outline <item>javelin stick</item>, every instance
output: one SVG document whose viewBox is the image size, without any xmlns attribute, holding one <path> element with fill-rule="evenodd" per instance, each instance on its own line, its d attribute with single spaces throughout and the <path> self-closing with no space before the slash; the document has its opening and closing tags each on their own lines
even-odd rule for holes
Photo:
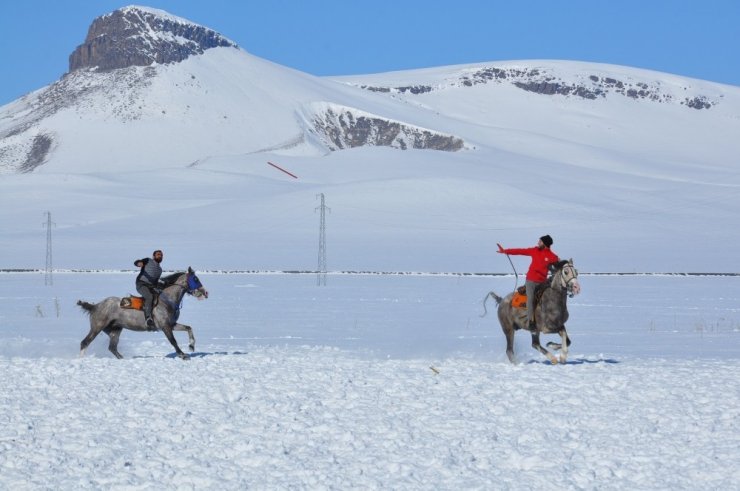
<svg viewBox="0 0 740 491">
<path fill-rule="evenodd" d="M 496 297 L 493 291 L 490 291 L 484 298 L 483 303 L 484 313 L 479 317 L 485 317 L 487 314 L 486 302 L 489 296 Z M 514 291 L 518 290 L 517 289 L 518 283 L 518 274 L 510 257 L 508 253 L 506 255 L 509 261 L 515 274 L 515 286 Z M 501 245 L 497 243 L 500 249 L 504 249 Z M 497 301 L 501 301 L 500 297 Z"/>
<path fill-rule="evenodd" d="M 518 282 L 518 274 L 509 255 L 507 254 L 506 253 L 507 258 L 508 258 L 513 270 L 514 270 L 515 276 L 515 286 L 514 290 L 516 291 L 517 290 Z"/>
<path fill-rule="evenodd" d="M 510 263 L 515 274 L 515 286 L 514 291 L 516 291 L 518 284 L 518 274 L 514 266 L 513 262 L 510 257 L 508 253 L 506 253 L 506 256 Z M 496 244 L 500 247 L 502 246 L 500 244 Z"/>
<path fill-rule="evenodd" d="M 268 164 L 275 168 L 292 177 L 295 179 L 298 179 L 298 177 L 294 174 L 273 163 L 269 161 L 267 161 Z"/>
</svg>

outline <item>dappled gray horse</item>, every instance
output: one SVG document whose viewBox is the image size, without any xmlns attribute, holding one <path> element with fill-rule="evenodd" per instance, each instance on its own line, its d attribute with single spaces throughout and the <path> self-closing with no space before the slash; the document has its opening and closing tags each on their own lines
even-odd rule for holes
<svg viewBox="0 0 740 491">
<path fill-rule="evenodd" d="M 567 334 L 565 324 L 569 316 L 567 308 L 567 295 L 574 296 L 580 292 L 580 285 L 577 278 L 578 274 L 571 259 L 566 261 L 560 261 L 552 266 L 553 274 L 542 287 L 543 291 L 535 309 L 535 316 L 536 330 L 531 332 L 532 340 L 532 346 L 546 356 L 554 364 L 558 363 L 558 359 L 540 344 L 539 333 L 550 334 L 557 334 L 561 336 L 562 343 L 548 343 L 547 347 L 556 350 L 561 350 L 559 362 L 564 364 L 567 360 L 568 348 L 571 342 Z M 495 299 L 498 305 L 498 317 L 507 342 L 506 354 L 511 362 L 515 363 L 513 348 L 514 335 L 516 330 L 528 328 L 526 308 L 516 308 L 511 305 L 513 292 L 504 298 L 499 297 L 492 291 L 484 298 L 484 306 L 489 295 Z"/>
<path fill-rule="evenodd" d="M 192 352 L 195 348 L 195 340 L 190 326 L 177 323 L 179 317 L 182 300 L 186 293 L 194 296 L 200 300 L 208 297 L 208 293 L 192 269 L 188 268 L 187 272 L 175 273 L 162 279 L 164 287 L 159 297 L 159 302 L 153 310 L 153 318 L 157 327 L 162 330 L 167 338 L 175 349 L 178 356 L 184 360 L 190 357 L 180 349 L 172 331 L 187 331 L 189 338 L 189 347 Z M 109 297 L 96 304 L 91 304 L 81 300 L 76 303 L 90 315 L 90 331 L 81 343 L 81 357 L 89 345 L 102 330 L 110 337 L 109 350 L 118 358 L 124 358 L 117 350 L 118 341 L 123 328 L 136 331 L 148 331 L 143 310 L 121 308 L 120 303 L 121 299 L 117 297 Z"/>
</svg>

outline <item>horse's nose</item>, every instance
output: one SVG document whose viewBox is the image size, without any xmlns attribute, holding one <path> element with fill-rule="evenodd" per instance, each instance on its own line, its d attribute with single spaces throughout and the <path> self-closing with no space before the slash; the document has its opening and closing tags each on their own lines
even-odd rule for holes
<svg viewBox="0 0 740 491">
<path fill-rule="evenodd" d="M 572 292 L 576 295 L 580 293 L 580 284 L 576 281 L 575 281 L 572 288 Z"/>
</svg>

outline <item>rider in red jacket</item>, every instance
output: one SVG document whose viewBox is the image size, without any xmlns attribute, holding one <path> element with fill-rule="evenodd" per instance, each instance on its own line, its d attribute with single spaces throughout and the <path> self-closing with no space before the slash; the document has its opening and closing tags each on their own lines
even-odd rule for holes
<svg viewBox="0 0 740 491">
<path fill-rule="evenodd" d="M 527 272 L 525 285 L 527 298 L 527 314 L 529 325 L 529 330 L 536 331 L 534 312 L 534 303 L 535 289 L 547 280 L 548 270 L 549 265 L 559 261 L 558 256 L 549 248 L 553 244 L 553 240 L 548 234 L 539 239 L 536 247 L 526 248 L 518 248 L 504 249 L 499 243 L 497 252 L 509 255 L 524 255 L 529 256 L 533 259 Z"/>
</svg>

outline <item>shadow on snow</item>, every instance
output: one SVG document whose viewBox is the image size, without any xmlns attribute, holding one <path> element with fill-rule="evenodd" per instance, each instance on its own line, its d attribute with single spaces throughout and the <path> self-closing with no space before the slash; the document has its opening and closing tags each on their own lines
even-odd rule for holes
<svg viewBox="0 0 740 491">
<path fill-rule="evenodd" d="M 576 359 L 572 360 L 568 360 L 564 365 L 573 365 L 596 364 L 618 364 L 622 362 L 614 359 L 600 359 L 596 360 L 582 359 Z M 530 364 L 553 365 L 549 360 L 530 360 L 524 364 L 532 365 Z M 555 365 L 561 365 L 564 363 L 558 363 Z"/>
</svg>

